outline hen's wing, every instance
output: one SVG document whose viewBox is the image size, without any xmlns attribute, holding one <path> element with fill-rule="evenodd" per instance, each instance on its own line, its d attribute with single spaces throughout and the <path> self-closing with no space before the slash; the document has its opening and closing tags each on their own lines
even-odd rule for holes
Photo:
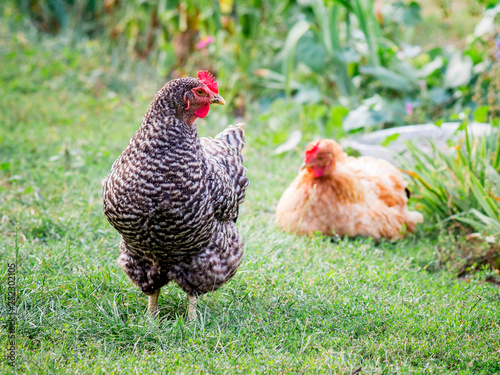
<svg viewBox="0 0 500 375">
<path fill-rule="evenodd" d="M 356 174 L 360 181 L 364 186 L 367 193 L 375 194 L 374 199 L 384 201 L 387 206 L 405 206 L 408 199 L 406 192 L 407 184 L 403 177 L 402 173 L 394 166 L 385 160 L 370 158 L 372 157 L 361 157 L 355 158 L 349 157 L 345 164 Z"/>
<path fill-rule="evenodd" d="M 243 202 L 245 195 L 245 191 L 249 184 L 249 180 L 246 176 L 246 169 L 243 165 L 243 160 L 241 152 L 245 144 L 244 137 L 243 124 L 231 125 L 214 138 L 201 138 L 201 143 L 208 161 L 209 189 L 211 195 L 214 202 L 215 213 L 217 218 L 222 221 L 231 220 L 236 221 L 238 214 L 238 206 Z"/>
</svg>

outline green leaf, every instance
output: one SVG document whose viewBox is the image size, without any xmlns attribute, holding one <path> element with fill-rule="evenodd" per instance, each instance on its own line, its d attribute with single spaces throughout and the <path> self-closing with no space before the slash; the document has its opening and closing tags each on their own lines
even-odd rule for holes
<svg viewBox="0 0 500 375">
<path fill-rule="evenodd" d="M 5 163 L 0 163 L 0 170 L 5 171 L 9 171 L 11 166 L 11 163 L 9 162 L 3 162 Z"/>
<path fill-rule="evenodd" d="M 329 123 L 331 122 L 334 128 L 335 127 L 341 127 L 343 118 L 349 113 L 349 109 L 345 107 L 341 106 L 335 106 L 330 109 L 330 119 Z"/>
<path fill-rule="evenodd" d="M 444 65 L 444 61 L 442 57 L 438 56 L 437 58 L 423 66 L 423 67 L 416 71 L 416 76 L 419 78 L 426 78 Z"/>
<path fill-rule="evenodd" d="M 488 114 L 490 109 L 489 106 L 480 106 L 473 113 L 475 121 L 480 122 L 487 122 Z"/>
<path fill-rule="evenodd" d="M 298 42 L 301 37 L 309 30 L 310 26 L 308 22 L 302 19 L 298 20 L 288 33 L 282 52 L 284 56 L 282 66 L 282 70 L 286 80 L 285 83 L 285 91 L 287 96 L 289 97 L 291 93 L 291 84 L 293 67 L 294 63 L 295 49 Z"/>
<path fill-rule="evenodd" d="M 457 52 L 452 58 L 449 63 L 445 75 L 444 80 L 444 84 L 445 88 L 456 88 L 460 86 L 467 85 L 472 77 L 472 70 L 473 64 L 472 59 L 468 56 L 462 56 Z"/>
<path fill-rule="evenodd" d="M 413 1 L 408 5 L 403 17 L 404 24 L 407 26 L 413 26 L 418 25 L 421 21 L 422 19 L 420 14 L 420 10 L 421 10 L 420 6 L 417 2 Z"/>
<path fill-rule="evenodd" d="M 326 55 L 323 47 L 317 40 L 316 36 L 312 31 L 308 31 L 298 42 L 296 48 L 295 57 L 297 62 L 301 62 L 305 64 L 318 74 L 325 70 L 326 64 Z"/>
<path fill-rule="evenodd" d="M 437 106 L 442 105 L 450 101 L 452 98 L 451 94 L 445 89 L 438 87 L 434 87 L 436 88 L 432 88 L 429 92 L 429 98 L 432 103 Z M 442 120 L 441 123 L 443 122 Z"/>
<path fill-rule="evenodd" d="M 480 206 L 489 217 L 497 217 L 500 212 L 500 206 L 495 207 L 495 205 L 492 201 L 493 199 L 485 194 L 488 194 L 484 190 L 479 181 L 473 174 L 470 175 L 471 183 L 471 187 L 474 195 Z M 497 208 L 497 212 L 495 212 L 495 208 Z"/>
<path fill-rule="evenodd" d="M 372 75 L 377 78 L 381 86 L 399 91 L 407 92 L 415 90 L 417 86 L 415 82 L 402 75 L 389 70 L 387 68 L 380 66 L 375 67 L 365 67 L 361 69 L 362 74 L 363 73 Z"/>
<path fill-rule="evenodd" d="M 381 143 L 382 146 L 386 147 L 392 142 L 396 140 L 400 135 L 399 133 L 395 133 L 391 135 L 390 135 L 382 142 Z"/>
<path fill-rule="evenodd" d="M 413 26 L 418 25 L 421 21 L 420 6 L 417 2 L 413 1 L 406 5 L 401 1 L 396 1 L 392 6 L 392 16 L 394 21 L 399 24 L 407 26 Z"/>
<path fill-rule="evenodd" d="M 292 150 L 295 149 L 300 142 L 302 138 L 302 132 L 298 130 L 296 130 L 291 133 L 286 141 L 275 149 L 272 154 L 278 155 Z"/>
</svg>

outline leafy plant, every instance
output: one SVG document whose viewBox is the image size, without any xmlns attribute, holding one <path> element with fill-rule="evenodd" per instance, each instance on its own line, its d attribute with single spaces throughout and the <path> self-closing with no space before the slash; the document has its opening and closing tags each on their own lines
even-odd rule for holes
<svg viewBox="0 0 500 375">
<path fill-rule="evenodd" d="M 411 161 L 404 161 L 405 172 L 412 177 L 418 190 L 415 194 L 419 205 L 426 215 L 427 219 L 435 223 L 440 223 L 446 226 L 465 226 L 474 230 L 484 232 L 489 235 L 500 236 L 500 133 L 497 128 L 489 134 L 482 137 L 475 137 L 470 134 L 465 120 L 461 128 L 464 132 L 464 136 L 458 141 L 452 142 L 448 149 L 444 150 L 437 147 L 435 143 L 430 142 L 431 149 L 430 153 L 413 143 L 408 143 L 408 148 Z"/>
<path fill-rule="evenodd" d="M 488 1 L 474 5 L 475 16 L 467 17 L 469 27 L 461 30 L 459 48 L 449 46 L 423 31 L 432 22 L 437 31 L 446 27 L 422 11 L 430 4 L 422 1 L 324 0 L 273 1 L 245 0 L 237 2 L 232 0 L 171 1 L 161 0 L 8 0 L 3 2 L 4 14 L 18 13 L 42 31 L 67 36 L 77 43 L 89 40 L 107 47 L 114 65 L 135 63 L 138 59 L 147 62 L 164 80 L 190 74 L 199 69 L 210 69 L 224 84 L 225 97 L 237 116 L 244 116 L 250 102 L 262 109 L 269 109 L 272 102 L 284 97 L 307 112 L 310 104 L 324 106 L 326 115 L 318 124 L 316 131 L 330 137 L 339 135 L 331 132 L 330 108 L 343 107 L 349 114 L 333 121 L 337 130 L 339 121 L 346 132 L 434 121 L 462 111 L 488 105 L 491 115 L 498 116 L 500 103 L 496 94 L 500 86 L 498 56 L 500 49 L 495 25 L 499 19 L 500 7 Z"/>
</svg>

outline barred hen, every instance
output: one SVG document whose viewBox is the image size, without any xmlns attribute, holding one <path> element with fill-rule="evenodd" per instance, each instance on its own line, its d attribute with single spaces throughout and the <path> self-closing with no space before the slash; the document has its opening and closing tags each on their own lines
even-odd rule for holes
<svg viewBox="0 0 500 375">
<path fill-rule="evenodd" d="M 276 221 L 283 230 L 302 235 L 319 232 L 325 235 L 358 236 L 372 237 L 376 240 L 383 238 L 393 240 L 402 238 L 405 231 L 414 232 L 418 223 L 423 221 L 422 213 L 409 211 L 407 205 L 409 194 L 406 183 L 398 169 L 385 160 L 368 157 L 348 157 L 335 141 L 326 139 L 310 143 L 305 151 L 304 162 L 298 175 L 281 197 L 276 210 Z"/>
<path fill-rule="evenodd" d="M 218 86 L 211 73 L 198 71 L 198 79 L 187 77 L 170 81 L 157 93 L 145 115 L 141 126 L 114 164 L 108 176 L 103 182 L 104 212 L 109 222 L 121 235 L 119 265 L 135 285 L 149 297 L 149 314 L 156 315 L 158 311 L 158 300 L 160 289 L 170 281 L 174 281 L 188 294 L 189 306 L 189 320 L 196 317 L 197 296 L 216 290 L 234 275 L 241 262 L 243 254 L 243 241 L 236 227 L 239 206 L 243 202 L 248 182 L 241 154 L 244 143 L 244 132 L 240 125 L 230 126 L 214 138 L 199 138 L 194 120 L 207 116 L 211 104 L 225 104 L 224 100 L 218 93 Z"/>
</svg>

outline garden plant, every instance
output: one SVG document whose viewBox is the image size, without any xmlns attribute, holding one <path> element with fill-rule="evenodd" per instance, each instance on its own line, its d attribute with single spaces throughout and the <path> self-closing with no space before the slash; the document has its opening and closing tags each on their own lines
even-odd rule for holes
<svg viewBox="0 0 500 375">
<path fill-rule="evenodd" d="M 252 373 L 261 374 L 500 374 L 500 94 L 500 7 L 495 0 L 415 0 L 172 1 L 160 0 L 5 0 L 0 5 L 0 341 L 2 374 Z M 130 282 L 117 265 L 119 236 L 103 215 L 102 181 L 139 126 L 156 91 L 172 78 L 191 76 L 204 69 L 214 72 L 227 105 L 196 121 L 201 136 L 212 136 L 232 123 L 246 122 L 245 165 L 251 182 L 236 225 L 245 241 L 245 258 L 233 279 L 216 291 L 198 298 L 199 319 L 189 322 L 184 292 L 172 283 L 162 289 L 157 319 L 146 315 L 147 298 Z M 358 237 L 296 236 L 280 231 L 273 215 L 281 194 L 297 174 L 305 147 L 312 139 L 353 137 L 376 130 L 428 122 L 440 126 L 447 121 L 460 121 L 458 133 L 442 147 L 431 141 L 427 150 L 409 141 L 398 166 L 411 186 L 410 208 L 424 213 L 424 221 L 414 234 L 395 242 Z M 490 124 L 491 131 L 480 137 L 471 132 L 475 123 Z M 382 143 L 389 148 L 397 133 Z"/>
</svg>

